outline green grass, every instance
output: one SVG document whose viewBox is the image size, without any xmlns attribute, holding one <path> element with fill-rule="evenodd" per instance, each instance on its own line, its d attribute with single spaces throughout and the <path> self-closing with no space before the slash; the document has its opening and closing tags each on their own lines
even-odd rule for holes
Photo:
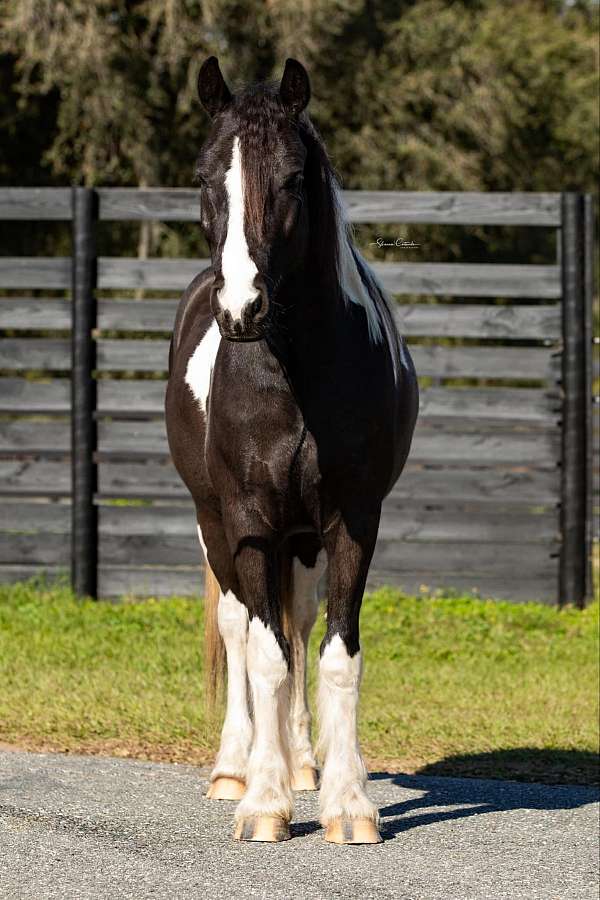
<svg viewBox="0 0 600 900">
<path fill-rule="evenodd" d="M 413 598 L 388 588 L 365 598 L 361 620 L 365 666 L 361 705 L 361 742 L 371 768 L 585 783 L 597 780 L 598 717 L 598 603 L 582 612 L 568 608 L 561 611 L 535 604 L 515 605 L 463 597 Z M 182 598 L 115 604 L 74 601 L 68 589 L 28 583 L 0 589 L 0 742 L 21 747 L 204 762 L 213 756 L 218 740 L 218 722 L 206 714 L 203 701 L 202 644 L 202 604 Z M 325 627 L 321 616 L 311 643 L 311 687 L 314 691 L 317 649 Z"/>
</svg>

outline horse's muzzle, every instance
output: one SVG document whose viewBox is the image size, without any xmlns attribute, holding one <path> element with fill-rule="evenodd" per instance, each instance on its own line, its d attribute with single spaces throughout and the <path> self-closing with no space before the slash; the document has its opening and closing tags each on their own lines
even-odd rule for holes
<svg viewBox="0 0 600 900">
<path fill-rule="evenodd" d="M 247 342 L 261 340 L 265 335 L 269 305 L 266 289 L 264 287 L 259 290 L 258 296 L 246 302 L 237 316 L 232 315 L 231 311 L 221 307 L 217 292 L 213 292 L 213 312 L 222 337 L 230 341 L 239 342 Z"/>
</svg>

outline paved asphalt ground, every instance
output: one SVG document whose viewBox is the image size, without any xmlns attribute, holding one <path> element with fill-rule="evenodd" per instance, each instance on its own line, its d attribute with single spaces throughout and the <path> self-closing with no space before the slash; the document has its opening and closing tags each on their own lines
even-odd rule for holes
<svg viewBox="0 0 600 900">
<path fill-rule="evenodd" d="M 108 898 L 161 898 L 313 900 L 377 898 L 467 900 L 506 898 L 513 900 L 596 900 L 598 893 L 598 792 L 592 788 L 531 785 L 497 781 L 381 774 L 372 776 L 370 792 L 381 808 L 384 843 L 370 848 L 327 845 L 317 821 L 316 795 L 299 794 L 292 840 L 279 845 L 236 843 L 231 839 L 234 804 L 204 800 L 207 772 L 193 767 L 64 755 L 0 752 L 0 897 L 15 900 L 92 900 Z"/>
</svg>

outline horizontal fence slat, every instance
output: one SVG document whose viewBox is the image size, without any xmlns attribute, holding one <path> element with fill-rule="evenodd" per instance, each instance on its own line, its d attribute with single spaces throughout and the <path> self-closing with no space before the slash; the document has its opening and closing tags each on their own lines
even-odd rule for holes
<svg viewBox="0 0 600 900">
<path fill-rule="evenodd" d="M 485 469 L 458 469 L 426 468 L 413 465 L 410 459 L 403 474 L 389 496 L 387 503 L 397 502 L 402 504 L 409 500 L 420 504 L 453 501 L 464 503 L 492 503 L 500 505 L 543 506 L 557 504 L 559 494 L 559 476 L 557 471 L 528 469 L 524 467 Z"/>
<path fill-rule="evenodd" d="M 545 425 L 556 421 L 560 405 L 559 398 L 549 390 L 522 388 L 466 388 L 430 387 L 421 390 L 419 420 L 446 421 L 473 419 Z M 164 412 L 165 382 L 156 380 L 117 380 L 104 379 L 98 382 L 98 410 L 105 415 L 131 415 L 135 414 L 158 415 Z"/>
<path fill-rule="evenodd" d="M 402 334 L 410 336 L 469 337 L 519 339 L 556 340 L 560 338 L 561 317 L 559 305 L 534 305 L 524 306 L 422 304 L 406 305 L 398 304 L 394 310 L 397 327 Z M 178 300 L 123 300 L 101 299 L 98 304 L 98 327 L 103 330 L 170 331 L 173 326 Z"/>
<path fill-rule="evenodd" d="M 54 419 L 45 421 L 22 419 L 14 420 L 0 420 L 0 453 L 24 453 L 44 455 L 63 455 L 70 451 L 70 422 Z"/>
<path fill-rule="evenodd" d="M 528 193 L 510 192 L 506 193 L 369 191 L 343 191 L 343 201 L 351 221 L 365 223 L 407 223 L 470 225 L 485 224 L 494 225 L 560 226 L 560 195 L 556 193 Z"/>
<path fill-rule="evenodd" d="M 444 465 L 493 465 L 500 464 L 533 465 L 537 467 L 555 467 L 560 457 L 561 450 L 558 429 L 555 433 L 537 432 L 517 432 L 504 430 L 466 431 L 451 431 L 447 429 L 432 428 L 417 422 L 410 458 L 412 462 L 433 463 Z"/>
<path fill-rule="evenodd" d="M 411 461 L 447 465 L 456 465 L 533 464 L 537 467 L 551 467 L 556 465 L 560 455 L 560 437 L 558 432 L 518 432 L 505 430 L 467 431 L 440 430 L 418 423 L 411 451 Z M 134 458 L 167 457 L 169 452 L 164 421 L 101 421 L 98 430 L 98 449 L 102 455 L 117 454 Z M 13 445 L 17 447 L 55 446 L 56 450 L 68 447 L 69 433 L 67 424 L 43 430 L 34 422 L 0 423 L 0 450 L 7 450 Z"/>
<path fill-rule="evenodd" d="M 398 572 L 399 576 L 404 571 L 421 571 L 427 574 L 441 573 L 461 576 L 467 571 L 469 578 L 476 579 L 477 575 L 510 575 L 517 571 L 527 571 L 529 577 L 544 577 L 549 568 L 558 570 L 557 558 L 551 557 L 551 548 L 545 545 L 524 543 L 501 544 L 452 542 L 426 543 L 415 542 L 405 546 L 394 540 L 380 539 L 377 544 L 373 560 L 373 567 Z"/>
<path fill-rule="evenodd" d="M 472 579 L 467 571 L 460 575 L 445 573 L 429 574 L 425 578 L 423 573 L 405 571 L 401 573 L 372 566 L 368 577 L 367 590 L 374 590 L 383 585 L 397 586 L 410 595 L 446 590 L 464 592 L 474 592 L 483 598 L 516 602 L 534 601 L 550 605 L 556 604 L 558 575 L 550 567 L 544 576 L 530 577 L 521 573 L 512 577 L 508 575 L 478 575 Z"/>
<path fill-rule="evenodd" d="M 521 601 L 535 600 L 550 604 L 556 602 L 556 574 L 549 569 L 543 577 L 529 577 L 511 578 L 507 576 L 479 575 L 474 579 L 470 579 L 468 573 L 458 576 L 447 573 L 439 573 L 425 582 L 421 573 L 405 571 L 401 573 L 374 568 L 370 573 L 367 587 L 371 590 L 382 584 L 402 587 L 407 593 L 418 594 L 423 585 L 428 584 L 431 589 L 446 587 L 452 590 L 477 591 L 484 597 Z M 111 597 L 129 594 L 140 596 L 163 596 L 176 595 L 201 597 L 204 589 L 204 578 L 203 567 L 172 569 L 162 568 L 124 567 L 101 566 L 99 570 L 99 594 L 103 597 Z"/>
<path fill-rule="evenodd" d="M 343 191 L 342 196 L 350 221 L 370 223 L 382 222 L 448 224 L 463 224 L 560 226 L 560 195 L 555 193 L 514 193 L 358 191 Z M 105 220 L 129 220 L 148 219 L 190 221 L 199 221 L 199 192 L 191 189 L 173 189 L 99 188 L 98 192 L 100 199 L 100 219 Z"/>
<path fill-rule="evenodd" d="M 551 380 L 559 373 L 558 355 L 551 348 L 491 346 L 487 347 L 473 346 L 417 345 L 409 343 L 418 376 L 423 377 L 454 378 L 468 377 L 473 378 L 519 380 Z"/>
<path fill-rule="evenodd" d="M 200 222 L 200 197 L 198 189 L 170 189 L 152 188 L 148 189 L 130 188 L 99 188 L 97 192 L 99 196 L 99 216 L 102 221 L 135 220 L 188 221 Z"/>
<path fill-rule="evenodd" d="M 29 380 L 17 377 L 0 379 L 0 413 L 68 413 L 70 409 L 70 380 L 66 378 L 53 379 L 47 382 Z"/>
<path fill-rule="evenodd" d="M 50 258 L 36 257 L 0 257 L 0 288 L 22 289 L 71 289 L 71 257 L 54 257 Z"/>
<path fill-rule="evenodd" d="M 403 503 L 409 500 L 422 504 L 429 502 L 493 503 L 524 506 L 556 504 L 559 490 L 559 475 L 555 470 L 536 470 L 523 467 L 480 469 L 461 469 L 423 468 L 410 462 L 387 502 Z M 101 497 L 128 498 L 187 499 L 189 495 L 173 466 L 169 463 L 100 461 L 99 466 L 99 489 Z"/>
<path fill-rule="evenodd" d="M 70 188 L 55 188 L 51 187 L 37 188 L 20 188 L 2 187 L 0 191 L 0 220 L 28 220 L 32 221 L 45 220 L 70 220 L 72 215 L 71 192 Z"/>
<path fill-rule="evenodd" d="M 421 294 L 439 296 L 452 296 L 508 298 L 512 297 L 556 299 L 561 296 L 560 271 L 559 266 L 545 265 L 465 264 L 457 263 L 418 263 L 374 262 L 373 268 L 387 290 L 395 294 Z"/>
<path fill-rule="evenodd" d="M 202 597 L 204 589 L 204 573 L 202 565 L 191 569 L 182 569 L 150 568 L 100 565 L 98 573 L 99 597 L 116 597 L 130 594 L 141 597 L 174 595 Z"/>
<path fill-rule="evenodd" d="M 31 338 L 0 338 L 0 369 L 16 371 L 35 370 L 69 370 L 71 366 L 71 345 L 69 339 Z"/>
<path fill-rule="evenodd" d="M 100 379 L 97 385 L 97 408 L 100 415 L 123 415 L 129 417 L 137 415 L 141 416 L 160 415 L 164 414 L 164 407 L 166 384 L 166 380 L 156 380 L 124 379 L 120 380 L 108 379 Z"/>
<path fill-rule="evenodd" d="M 70 462 L 66 460 L 10 459 L 0 459 L 0 496 L 25 496 L 56 497 L 69 496 L 71 491 L 71 469 Z"/>
<path fill-rule="evenodd" d="M 52 502 L 27 502 L 4 499 L 0 505 L 0 532 L 9 532 L 23 534 L 39 534 L 54 533 L 63 535 L 70 532 L 71 522 L 71 504 Z"/>
<path fill-rule="evenodd" d="M 71 326 L 71 304 L 69 300 L 61 299 L 13 297 L 15 298 L 0 298 L 0 329 L 28 329 L 69 330 Z"/>
<path fill-rule="evenodd" d="M 523 512 L 516 510 L 492 510 L 488 507 L 434 506 L 430 507 L 390 504 L 384 502 L 379 533 L 380 540 L 403 541 L 409 544 L 417 542 L 429 542 L 461 541 L 465 543 L 536 543 L 556 545 L 560 538 L 558 514 L 556 510 L 541 513 Z"/>
<path fill-rule="evenodd" d="M 373 267 L 386 289 L 397 294 L 453 295 L 471 297 L 509 297 L 557 299 L 560 295 L 560 271 L 557 266 L 543 265 L 464 264 L 454 263 L 416 263 L 374 262 Z M 183 290 L 196 275 L 209 266 L 209 260 L 177 259 L 136 259 L 117 257 L 100 257 L 98 267 L 98 285 L 100 289 L 126 289 L 143 288 L 161 290 Z"/>
<path fill-rule="evenodd" d="M 58 579 L 62 584 L 67 584 L 68 572 L 68 568 L 64 566 L 59 567 L 48 565 L 41 566 L 38 564 L 27 565 L 21 564 L 6 564 L 0 566 L 0 584 L 12 584 L 34 578 L 41 578 L 50 583 L 54 582 Z"/>
<path fill-rule="evenodd" d="M 558 369 L 558 363 L 552 360 L 553 351 L 549 348 L 489 347 L 427 345 L 410 345 L 418 375 L 446 378 L 468 377 L 494 379 L 519 379 L 546 380 L 553 377 L 553 371 Z M 97 341 L 97 364 L 100 371 L 166 371 L 168 364 L 169 341 L 159 339 L 135 340 L 101 339 Z"/>
<path fill-rule="evenodd" d="M 525 424 L 530 427 L 551 425 L 556 426 L 560 410 L 560 398 L 552 391 L 536 388 L 500 388 L 496 387 L 474 388 L 431 387 L 420 390 L 419 422 L 454 422 L 458 420 L 467 423 L 474 420 L 488 423 Z"/>
<path fill-rule="evenodd" d="M 97 366 L 100 371 L 147 371 L 166 372 L 168 368 L 169 346 L 169 340 L 153 339 L 128 339 L 124 340 L 114 339 L 98 339 L 97 344 Z"/>
<path fill-rule="evenodd" d="M 98 261 L 98 289 L 125 289 L 144 288 L 158 290 L 178 290 L 183 291 L 196 276 L 210 265 L 210 259 L 179 259 L 167 258 L 137 259 L 118 257 L 100 257 Z"/>
<path fill-rule="evenodd" d="M 397 304 L 393 311 L 399 332 L 406 336 L 462 337 L 471 338 L 558 340 L 561 334 L 561 310 L 559 305 L 475 305 L 419 304 L 407 305 Z"/>
<path fill-rule="evenodd" d="M 98 329 L 103 330 L 122 330 L 160 332 L 168 332 L 172 331 L 179 299 L 158 300 L 154 299 L 134 300 L 108 299 L 102 298 L 98 300 L 97 317 Z"/>
<path fill-rule="evenodd" d="M 42 565 L 46 564 L 68 566 L 70 559 L 70 542 L 65 540 L 65 536 L 57 533 L 35 534 L 10 533 L 0 532 L 0 564 L 31 564 Z"/>
</svg>

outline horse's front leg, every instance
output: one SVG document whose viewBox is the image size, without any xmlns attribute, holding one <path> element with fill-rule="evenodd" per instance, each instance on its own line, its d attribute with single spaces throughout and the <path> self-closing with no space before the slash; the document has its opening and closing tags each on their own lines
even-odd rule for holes
<svg viewBox="0 0 600 900">
<path fill-rule="evenodd" d="M 287 725 L 289 710 L 289 647 L 281 628 L 279 584 L 274 551 L 260 541 L 251 541 L 236 552 L 236 567 L 243 597 L 249 613 L 247 652 L 247 671 L 252 697 L 254 720 L 253 742 L 247 767 L 246 792 L 236 810 L 235 837 L 240 840 L 279 841 L 289 838 L 289 824 L 292 813 L 292 800 Z"/>
<path fill-rule="evenodd" d="M 308 641 L 318 613 L 318 583 L 326 568 L 326 550 L 320 550 L 311 565 L 306 565 L 298 558 L 294 558 L 292 570 L 292 595 L 290 632 L 292 660 L 290 718 L 290 749 L 292 772 L 292 786 L 294 790 L 317 790 L 317 770 L 311 743 L 311 717 L 307 700 L 306 665 Z"/>
<path fill-rule="evenodd" d="M 367 772 L 359 748 L 357 728 L 357 712 L 362 662 L 359 640 L 359 613 L 369 567 L 377 535 L 379 516 L 379 511 L 369 515 L 364 513 L 347 525 L 343 520 L 328 535 L 326 540 L 329 562 L 329 577 L 326 633 L 320 649 L 319 694 L 319 710 L 320 728 L 319 745 L 324 761 L 321 778 L 320 803 L 321 821 L 326 829 L 326 840 L 336 843 L 376 843 L 381 840 L 378 830 L 378 811 L 366 795 Z"/>
</svg>

